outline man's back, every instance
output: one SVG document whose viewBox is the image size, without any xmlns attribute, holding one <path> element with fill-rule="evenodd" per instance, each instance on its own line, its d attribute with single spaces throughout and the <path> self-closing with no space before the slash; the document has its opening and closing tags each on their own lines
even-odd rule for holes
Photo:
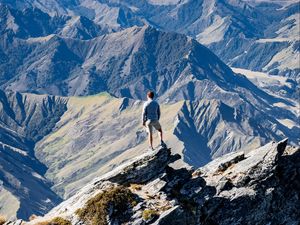
<svg viewBox="0 0 300 225">
<path fill-rule="evenodd" d="M 152 121 L 158 121 L 160 117 L 160 109 L 159 105 L 156 101 L 152 100 L 148 100 L 148 101 L 144 103 L 143 114 L 143 121 L 149 120 Z"/>
<path fill-rule="evenodd" d="M 154 150 L 153 147 L 153 135 L 152 137 L 153 128 L 155 128 L 159 133 L 160 138 L 161 142 L 161 147 L 166 148 L 168 148 L 167 147 L 163 140 L 163 132 L 161 126 L 159 122 L 160 116 L 160 108 L 159 104 L 155 101 L 153 100 L 154 96 L 154 92 L 148 91 L 147 96 L 148 101 L 144 103 L 142 116 L 143 124 L 147 129 L 149 136 L 149 149 Z"/>
</svg>

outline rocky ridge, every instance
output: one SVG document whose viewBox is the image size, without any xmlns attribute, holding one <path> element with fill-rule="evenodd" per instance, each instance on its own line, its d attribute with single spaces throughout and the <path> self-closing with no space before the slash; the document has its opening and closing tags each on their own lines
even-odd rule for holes
<svg viewBox="0 0 300 225">
<path fill-rule="evenodd" d="M 97 178 L 83 188 L 76 194 L 56 207 L 44 216 L 23 224 L 31 225 L 57 217 L 65 218 L 73 224 L 86 224 L 78 216 L 78 209 L 83 208 L 90 199 L 117 186 L 129 189 L 137 201 L 134 206 L 127 208 L 130 218 L 121 218 L 122 213 L 117 216 L 113 214 L 114 208 L 107 211 L 105 224 L 117 224 L 125 219 L 127 224 L 239 224 L 280 224 L 299 224 L 300 213 L 295 209 L 299 208 L 299 170 L 300 148 L 287 146 L 287 139 L 277 143 L 272 142 L 262 147 L 249 151 L 241 151 L 225 155 L 196 170 L 183 168 L 179 169 L 172 168 L 169 164 L 178 159 L 178 155 L 171 155 L 170 149 L 160 149 L 154 152 L 149 152 L 117 168 L 101 177 Z M 21 224 L 21 220 L 14 222 L 7 222 L 7 225 Z M 145 211 L 154 213 L 147 217 Z M 109 203 L 114 207 L 113 200 Z"/>
</svg>

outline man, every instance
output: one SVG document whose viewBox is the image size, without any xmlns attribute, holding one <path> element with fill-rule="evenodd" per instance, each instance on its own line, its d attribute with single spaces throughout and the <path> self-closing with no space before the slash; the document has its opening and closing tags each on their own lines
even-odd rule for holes
<svg viewBox="0 0 300 225">
<path fill-rule="evenodd" d="M 166 145 L 163 140 L 163 134 L 161 126 L 159 122 L 160 116 L 160 107 L 158 103 L 154 100 L 153 101 L 154 96 L 154 92 L 149 91 L 147 94 L 147 101 L 144 103 L 142 116 L 143 124 L 147 129 L 148 133 L 149 143 L 149 149 L 154 150 L 153 145 L 153 128 L 155 128 L 159 133 L 161 144 L 162 147 L 166 148 Z"/>
</svg>

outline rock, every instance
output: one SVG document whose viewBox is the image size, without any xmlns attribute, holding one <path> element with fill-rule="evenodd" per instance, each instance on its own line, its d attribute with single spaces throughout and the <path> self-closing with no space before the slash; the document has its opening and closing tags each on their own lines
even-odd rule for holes
<svg viewBox="0 0 300 225">
<path fill-rule="evenodd" d="M 299 166 L 300 160 L 300 147 L 286 147 L 287 139 L 277 143 L 272 142 L 260 148 L 249 151 L 244 151 L 228 154 L 215 160 L 203 167 L 195 171 L 183 168 L 175 169 L 168 166 L 172 157 L 168 149 L 162 149 L 158 151 L 147 153 L 121 166 L 90 183 L 79 192 L 49 212 L 43 219 L 59 216 L 69 219 L 73 225 L 81 224 L 74 212 L 79 208 L 82 208 L 85 202 L 99 192 L 110 189 L 121 184 L 127 185 L 137 198 L 137 205 L 128 209 L 130 213 L 127 223 L 133 225 L 142 225 L 146 224 L 165 225 L 178 224 L 182 225 L 215 224 L 225 225 L 234 224 L 298 224 L 300 215 L 296 209 L 300 208 L 299 198 L 300 180 Z M 152 213 L 151 220 L 144 221 L 143 214 L 145 210 Z M 108 211 L 107 219 L 111 224 L 119 222 L 119 218 L 111 218 Z M 131 188 L 131 182 L 138 186 L 138 188 Z M 39 220 L 35 220 L 27 224 L 32 225 Z"/>
<path fill-rule="evenodd" d="M 158 219 L 158 220 L 151 224 L 156 225 L 169 225 L 188 224 L 195 224 L 195 222 L 193 218 L 187 214 L 186 210 L 185 210 L 181 207 L 178 205 L 162 213 Z"/>
<path fill-rule="evenodd" d="M 108 180 L 112 182 L 120 184 L 133 183 L 143 183 L 148 181 L 162 172 L 163 172 L 168 164 L 174 161 L 171 155 L 171 149 L 161 148 L 153 153 L 145 154 L 140 157 L 133 160 L 117 168 L 110 173 L 106 174 L 102 179 Z"/>
<path fill-rule="evenodd" d="M 14 221 L 8 221 L 3 225 L 22 225 L 23 224 L 23 220 L 18 220 Z"/>
<path fill-rule="evenodd" d="M 162 178 L 158 178 L 148 183 L 144 186 L 143 185 L 143 190 L 145 190 L 149 193 L 148 194 L 153 196 L 157 194 L 164 188 L 167 183 L 167 182 L 161 179 Z"/>
</svg>

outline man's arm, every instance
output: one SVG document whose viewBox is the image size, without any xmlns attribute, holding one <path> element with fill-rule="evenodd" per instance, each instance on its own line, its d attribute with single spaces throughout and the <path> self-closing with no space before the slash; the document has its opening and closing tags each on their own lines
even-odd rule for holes
<svg viewBox="0 0 300 225">
<path fill-rule="evenodd" d="M 142 117 L 142 121 L 144 127 L 147 120 L 147 117 L 146 104 L 144 104 L 143 108 Z"/>
<path fill-rule="evenodd" d="M 160 109 L 160 105 L 158 104 L 157 114 L 158 116 L 158 121 L 160 118 L 161 113 Z"/>
</svg>

